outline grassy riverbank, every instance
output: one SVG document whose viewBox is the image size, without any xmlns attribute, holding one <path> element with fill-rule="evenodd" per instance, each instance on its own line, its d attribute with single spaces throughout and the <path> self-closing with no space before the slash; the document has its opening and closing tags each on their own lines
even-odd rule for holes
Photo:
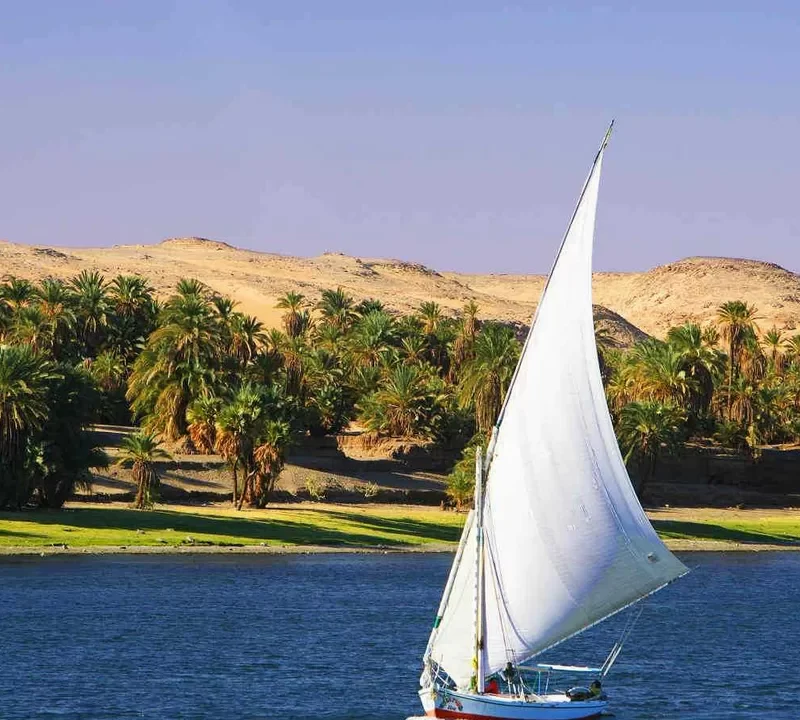
<svg viewBox="0 0 800 720">
<path fill-rule="evenodd" d="M 132 510 L 124 506 L 103 506 L 80 504 L 58 511 L 42 511 L 15 513 L 0 513 L 0 549 L 15 547 L 43 549 L 66 544 L 71 548 L 92 547 L 187 547 L 232 546 L 279 547 L 329 546 L 343 549 L 373 547 L 421 548 L 457 543 L 464 515 L 423 507 L 373 505 L 367 506 L 351 506 L 324 504 L 277 506 L 263 510 L 238 512 L 228 507 L 169 506 L 150 512 Z"/>
<path fill-rule="evenodd" d="M 61 511 L 41 511 L 0 514 L 0 552 L 38 551 L 73 549 L 109 549 L 143 551 L 147 548 L 178 549 L 249 548 L 255 550 L 325 548 L 348 549 L 382 548 L 424 550 L 453 548 L 465 515 L 423 507 L 387 505 L 353 506 L 311 503 L 300 505 L 275 506 L 265 510 L 238 512 L 226 506 L 167 506 L 152 512 L 134 511 L 122 505 L 106 506 L 75 504 Z M 669 509 L 650 513 L 655 527 L 668 544 L 679 549 L 725 549 L 777 547 L 800 545 L 800 512 L 786 511 Z"/>
</svg>

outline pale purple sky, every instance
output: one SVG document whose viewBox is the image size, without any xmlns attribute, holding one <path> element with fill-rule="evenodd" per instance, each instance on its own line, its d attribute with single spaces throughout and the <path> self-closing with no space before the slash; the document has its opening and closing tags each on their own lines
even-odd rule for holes
<svg viewBox="0 0 800 720">
<path fill-rule="evenodd" d="M 29 244 L 102 245 L 158 242 L 168 236 L 200 235 L 267 252 L 313 255 L 326 251 L 404 258 L 442 269 L 482 272 L 547 272 L 588 167 L 611 117 L 617 118 L 617 131 L 605 159 L 594 266 L 600 270 L 636 270 L 697 254 L 762 258 L 800 272 L 800 4 L 785 2 L 536 2 L 401 0 L 290 2 L 181 0 L 0 2 L 0 238 Z"/>
</svg>

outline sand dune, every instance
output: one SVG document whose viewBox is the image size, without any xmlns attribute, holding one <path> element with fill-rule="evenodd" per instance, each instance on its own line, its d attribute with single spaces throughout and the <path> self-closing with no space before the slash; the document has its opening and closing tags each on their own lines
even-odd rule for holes
<svg viewBox="0 0 800 720">
<path fill-rule="evenodd" d="M 408 312 L 427 300 L 435 300 L 449 313 L 455 313 L 470 299 L 478 303 L 481 318 L 528 324 L 544 285 L 544 275 L 475 275 L 436 271 L 421 265 L 398 260 L 357 258 L 331 252 L 311 259 L 241 250 L 222 242 L 196 238 L 177 238 L 156 244 L 91 248 L 34 247 L 0 241 L 0 276 L 11 275 L 34 280 L 50 277 L 69 278 L 84 269 L 96 269 L 110 277 L 120 273 L 137 273 L 148 277 L 160 296 L 168 295 L 181 277 L 193 277 L 238 300 L 240 309 L 254 315 L 270 326 L 277 326 L 281 312 L 275 309 L 276 298 L 293 289 L 315 302 L 323 289 L 341 286 L 358 300 L 370 297 L 380 298 L 391 310 Z M 670 326 L 688 321 L 706 322 L 714 318 L 717 305 L 727 300 L 740 299 L 757 306 L 763 330 L 775 325 L 793 332 L 800 319 L 800 277 L 776 265 L 750 260 L 719 258 L 690 258 L 639 273 L 596 273 L 594 279 L 595 315 L 625 345 L 646 333 L 662 337 Z"/>
</svg>

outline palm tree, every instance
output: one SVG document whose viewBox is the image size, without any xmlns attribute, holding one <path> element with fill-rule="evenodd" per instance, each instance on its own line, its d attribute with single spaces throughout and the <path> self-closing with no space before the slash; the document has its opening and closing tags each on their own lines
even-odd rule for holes
<svg viewBox="0 0 800 720">
<path fill-rule="evenodd" d="M 121 454 L 117 464 L 121 466 L 132 466 L 132 475 L 137 487 L 134 503 L 134 507 L 138 509 L 151 509 L 159 497 L 160 478 L 154 463 L 159 459 L 170 459 L 169 455 L 160 447 L 160 443 L 152 433 L 141 431 L 123 438 L 121 445 Z"/>
<path fill-rule="evenodd" d="M 697 391 L 696 383 L 687 372 L 682 355 L 672 345 L 655 339 L 650 338 L 636 344 L 629 354 L 627 360 L 635 379 L 636 397 L 640 399 L 657 400 L 663 402 L 671 401 L 676 405 L 681 405 Z"/>
<path fill-rule="evenodd" d="M 279 351 L 270 348 L 268 349 L 263 349 L 256 353 L 247 366 L 245 370 L 245 379 L 257 385 L 268 386 L 274 382 L 275 378 L 282 367 L 283 359 Z"/>
<path fill-rule="evenodd" d="M 472 359 L 474 352 L 474 346 L 478 325 L 477 321 L 478 305 L 471 299 L 463 308 L 459 331 L 453 344 L 450 377 L 450 382 L 457 382 L 457 374 L 463 366 Z"/>
<path fill-rule="evenodd" d="M 768 369 L 768 360 L 764 353 L 755 330 L 751 328 L 744 331 L 739 354 L 739 369 L 742 375 L 750 382 L 756 384 L 760 382 L 766 374 Z"/>
<path fill-rule="evenodd" d="M 155 323 L 158 312 L 157 304 L 153 297 L 154 290 L 143 277 L 135 275 L 117 275 L 110 284 L 108 292 L 110 305 L 112 310 L 108 331 L 108 346 L 120 356 L 127 367 L 128 363 L 133 361 L 149 335 L 155 328 Z"/>
<path fill-rule="evenodd" d="M 213 454 L 216 441 L 216 431 L 215 422 L 222 405 L 222 401 L 213 395 L 201 396 L 190 404 L 187 410 L 188 433 L 196 450 L 203 454 Z"/>
<path fill-rule="evenodd" d="M 231 353 L 239 362 L 242 367 L 250 363 L 258 351 L 266 342 L 266 336 L 263 324 L 254 317 L 235 312 L 230 324 L 230 331 Z"/>
<path fill-rule="evenodd" d="M 356 366 L 350 371 L 348 384 L 352 389 L 356 399 L 366 399 L 378 389 L 383 377 L 382 368 L 375 366 Z"/>
<path fill-rule="evenodd" d="M 411 335 L 403 337 L 400 346 L 399 351 L 404 363 L 410 365 L 420 365 L 426 362 L 427 350 L 427 344 L 424 338 L 419 335 Z"/>
<path fill-rule="evenodd" d="M 400 364 L 395 367 L 384 379 L 378 390 L 363 403 L 361 418 L 369 430 L 394 437 L 432 437 L 437 414 L 441 412 L 441 400 L 431 390 L 425 374 L 418 367 Z"/>
<path fill-rule="evenodd" d="M 444 317 L 441 308 L 436 302 L 426 301 L 421 304 L 417 312 L 420 321 L 421 331 L 427 342 L 429 361 L 442 371 L 443 376 L 447 375 L 450 369 L 449 364 L 448 349 L 456 337 L 455 327 L 453 321 Z"/>
<path fill-rule="evenodd" d="M 457 509 L 461 510 L 470 505 L 473 501 L 475 485 L 476 452 L 478 445 L 471 442 L 464 450 L 462 457 L 455 466 L 447 478 L 446 494 L 455 504 Z"/>
<path fill-rule="evenodd" d="M 394 319 L 387 313 L 383 311 L 371 311 L 358 320 L 354 328 L 350 342 L 350 353 L 354 363 L 358 366 L 378 366 L 384 358 L 387 352 L 396 342 L 397 334 Z"/>
<path fill-rule="evenodd" d="M 379 311 L 385 311 L 385 306 L 380 300 L 373 298 L 370 298 L 363 300 L 356 306 L 355 311 L 358 315 L 362 317 L 372 312 Z"/>
<path fill-rule="evenodd" d="M 105 279 L 99 272 L 84 270 L 69 282 L 75 294 L 75 308 L 80 339 L 83 345 L 86 356 L 92 357 L 96 355 L 103 340 L 103 334 L 108 323 L 111 307 L 107 292 Z"/>
<path fill-rule="evenodd" d="M 89 371 L 94 378 L 99 388 L 108 393 L 113 393 L 121 390 L 125 384 L 125 364 L 121 357 L 114 351 L 104 351 L 97 356 L 94 360 L 89 361 L 88 366 Z"/>
<path fill-rule="evenodd" d="M 29 347 L 0 345 L 0 507 L 18 507 L 28 499 L 30 491 L 30 478 L 26 470 L 26 454 L 32 437 L 42 426 L 49 412 L 47 401 L 48 383 L 54 375 L 50 363 L 40 357 Z"/>
<path fill-rule="evenodd" d="M 0 298 L 0 343 L 4 340 L 11 325 L 13 314 L 11 308 Z"/>
<path fill-rule="evenodd" d="M 458 396 L 461 406 L 465 408 L 474 407 L 476 427 L 483 433 L 489 433 L 499 413 L 520 354 L 520 346 L 512 329 L 496 323 L 486 323 L 477 336 L 475 342 L 474 357 L 465 367 L 458 387 Z"/>
<path fill-rule="evenodd" d="M 477 315 L 479 311 L 479 307 L 474 300 L 469 300 L 464 306 L 462 312 L 462 331 L 466 336 L 475 338 L 478 328 Z"/>
<path fill-rule="evenodd" d="M 290 443 L 290 427 L 287 422 L 278 420 L 267 420 L 260 431 L 253 454 L 253 466 L 245 480 L 242 494 L 237 508 L 241 509 L 242 503 L 247 502 L 258 507 L 264 507 L 267 503 L 285 463 L 287 450 Z"/>
<path fill-rule="evenodd" d="M 414 315 L 401 315 L 396 321 L 399 337 L 417 337 L 425 339 L 422 322 L 418 316 Z"/>
<path fill-rule="evenodd" d="M 733 385 L 728 390 L 728 394 L 730 402 L 729 420 L 734 420 L 742 426 L 746 428 L 752 423 L 755 412 L 755 396 L 757 392 L 757 387 L 748 381 L 746 377 L 738 376 L 734 379 Z"/>
<path fill-rule="evenodd" d="M 667 341 L 678 353 L 682 368 L 694 382 L 689 402 L 692 415 L 697 418 L 708 413 L 713 397 L 715 381 L 723 375 L 725 356 L 704 341 L 704 333 L 698 325 L 693 323 L 687 323 L 682 326 L 670 328 L 667 335 Z"/>
<path fill-rule="evenodd" d="M 785 363 L 788 345 L 782 332 L 774 326 L 765 333 L 761 340 L 761 345 L 767 356 L 772 370 L 778 374 L 782 371 Z"/>
<path fill-rule="evenodd" d="M 318 370 L 314 374 L 314 378 L 310 384 L 309 398 L 306 407 L 306 418 L 305 423 L 311 435 L 320 435 L 340 431 L 347 423 L 352 407 L 351 393 L 345 386 L 345 378 L 342 368 L 333 367 Z M 311 358 L 317 358 L 325 351 L 319 351 Z"/>
<path fill-rule="evenodd" d="M 303 309 L 306 304 L 305 297 L 303 294 L 290 291 L 278 299 L 276 307 L 286 311 L 282 317 L 283 326 L 288 337 L 292 338 L 299 337 L 302 333 L 304 328 Z"/>
<path fill-rule="evenodd" d="M 321 297 L 316 306 L 325 321 L 343 331 L 347 330 L 350 326 L 356 315 L 353 308 L 354 302 L 353 297 L 347 294 L 339 287 L 335 290 L 331 290 L 327 289 L 322 291 Z"/>
<path fill-rule="evenodd" d="M 787 359 L 794 363 L 800 362 L 800 334 L 796 334 L 786 341 L 786 349 Z"/>
<path fill-rule="evenodd" d="M 795 360 L 788 365 L 783 378 L 786 386 L 787 395 L 787 399 L 790 405 L 790 410 L 793 414 L 798 416 L 800 422 L 800 364 Z"/>
<path fill-rule="evenodd" d="M 730 395 L 730 389 L 733 383 L 734 370 L 738 368 L 740 350 L 747 331 L 753 331 L 757 329 L 756 320 L 756 309 L 739 300 L 724 303 L 717 309 L 717 323 L 721 328 L 723 337 L 728 343 L 729 370 L 728 375 L 728 416 L 730 420 L 732 399 Z"/>
<path fill-rule="evenodd" d="M 16 312 L 10 335 L 14 342 L 27 345 L 35 352 L 49 351 L 52 347 L 53 341 L 50 331 L 50 327 L 42 310 L 39 305 L 30 304 L 21 307 Z"/>
<path fill-rule="evenodd" d="M 702 327 L 702 341 L 703 345 L 709 348 L 716 348 L 720 340 L 720 335 L 718 329 L 712 324 Z"/>
<path fill-rule="evenodd" d="M 236 306 L 238 303 L 229 297 L 217 294 L 213 294 L 211 298 L 211 303 L 214 307 L 223 325 L 227 325 L 231 324 L 237 315 Z"/>
<path fill-rule="evenodd" d="M 76 488 L 90 490 L 92 477 L 89 468 L 107 467 L 110 459 L 99 446 L 100 440 L 96 434 L 86 431 L 89 424 L 96 421 L 97 410 L 101 403 L 101 399 L 92 379 L 83 368 L 62 364 L 57 366 L 49 385 L 47 401 L 49 412 L 36 439 L 36 468 L 34 473 L 35 491 L 34 497 L 41 507 L 61 508 Z"/>
<path fill-rule="evenodd" d="M 334 355 L 339 355 L 345 334 L 341 329 L 333 325 L 323 322 L 316 326 L 313 339 L 313 345 Z"/>
<path fill-rule="evenodd" d="M 620 411 L 617 433 L 621 447 L 625 453 L 625 462 L 635 459 L 638 463 L 641 471 L 636 493 L 641 497 L 647 483 L 654 475 L 659 458 L 665 453 L 676 452 L 680 446 L 684 417 L 682 411 L 670 403 L 664 403 L 657 401 L 631 402 Z"/>
<path fill-rule="evenodd" d="M 594 331 L 595 343 L 601 375 L 604 385 L 608 383 L 609 378 L 608 359 L 609 352 L 617 348 L 617 342 L 613 335 L 607 326 L 601 325 L 599 321 L 594 320 Z"/>
<path fill-rule="evenodd" d="M 64 281 L 47 278 L 42 281 L 37 291 L 39 299 L 39 306 L 47 324 L 51 343 L 50 351 L 54 359 L 59 360 L 67 349 L 73 334 L 76 324 L 76 316 L 73 308 L 74 298 Z"/>
<path fill-rule="evenodd" d="M 28 280 L 10 276 L 6 280 L 0 287 L 0 300 L 6 303 L 11 310 L 15 311 L 33 301 L 36 294 L 34 286 Z"/>
<path fill-rule="evenodd" d="M 435 334 L 442 319 L 441 307 L 436 302 L 430 301 L 426 301 L 419 306 L 418 314 L 422 320 L 423 334 L 430 336 Z"/>
<path fill-rule="evenodd" d="M 114 350 L 105 350 L 93 359 L 86 359 L 83 365 L 93 379 L 96 386 L 101 392 L 100 408 L 95 421 L 117 424 L 130 424 L 131 420 L 129 407 L 125 397 L 127 370 L 124 359 Z"/>
<path fill-rule="evenodd" d="M 129 380 L 127 396 L 133 412 L 144 418 L 146 429 L 163 433 L 168 440 L 175 440 L 186 432 L 185 409 L 193 399 L 213 392 L 220 363 L 221 347 L 221 330 L 218 317 L 208 299 L 192 293 L 170 297 L 161 314 L 161 326 L 150 335 L 147 345 L 135 361 Z"/>
<path fill-rule="evenodd" d="M 235 506 L 238 500 L 237 471 L 241 466 L 246 480 L 253 463 L 252 458 L 256 439 L 264 411 L 261 394 L 253 385 L 245 384 L 238 391 L 231 401 L 220 409 L 216 418 L 216 450 L 231 466 L 233 478 L 233 502 Z"/>
<path fill-rule="evenodd" d="M 780 382 L 771 385 L 759 387 L 755 394 L 754 402 L 755 410 L 750 434 L 755 444 L 774 443 L 785 437 L 788 417 L 784 417 L 783 409 L 787 405 L 788 395 L 786 388 Z"/>
<path fill-rule="evenodd" d="M 154 290 L 145 278 L 137 275 L 118 275 L 111 282 L 108 288 L 109 300 L 116 314 L 120 316 L 133 318 L 147 311 L 151 301 Z"/>
<path fill-rule="evenodd" d="M 213 293 L 206 284 L 194 278 L 181 278 L 176 286 L 176 293 L 183 298 L 208 299 L 212 297 Z"/>
<path fill-rule="evenodd" d="M 306 387 L 305 368 L 308 349 L 301 337 L 291 338 L 285 336 L 280 348 L 284 378 L 284 390 L 286 394 L 303 400 L 305 396 Z"/>
</svg>

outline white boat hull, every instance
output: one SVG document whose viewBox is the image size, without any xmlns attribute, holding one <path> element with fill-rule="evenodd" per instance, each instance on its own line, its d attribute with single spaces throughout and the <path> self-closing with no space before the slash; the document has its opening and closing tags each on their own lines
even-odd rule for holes
<svg viewBox="0 0 800 720">
<path fill-rule="evenodd" d="M 592 718 L 599 718 L 608 705 L 606 700 L 569 701 L 564 695 L 546 695 L 528 700 L 523 700 L 515 697 L 499 695 L 481 695 L 445 689 L 434 690 L 429 688 L 420 691 L 420 697 L 427 717 L 460 719 L 465 720 L 588 720 Z"/>
</svg>

